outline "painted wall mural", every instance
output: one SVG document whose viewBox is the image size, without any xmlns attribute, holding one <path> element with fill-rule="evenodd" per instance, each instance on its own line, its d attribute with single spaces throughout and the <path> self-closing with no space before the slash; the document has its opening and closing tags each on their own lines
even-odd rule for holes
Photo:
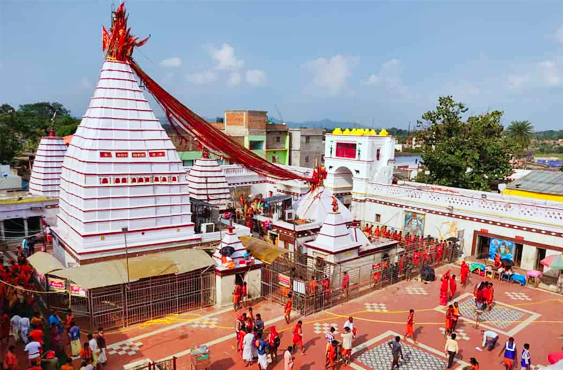
<svg viewBox="0 0 563 370">
<path fill-rule="evenodd" d="M 458 225 L 457 221 L 450 221 L 448 222 L 442 222 L 440 226 L 435 228 L 439 231 L 438 232 L 440 240 L 446 240 L 449 238 L 454 237 L 458 237 Z"/>
<path fill-rule="evenodd" d="M 424 233 L 425 215 L 407 211 L 405 212 L 404 231 L 404 235 L 409 234 L 423 237 Z"/>
<path fill-rule="evenodd" d="M 501 259 L 506 259 L 513 260 L 514 254 L 515 245 L 513 241 L 509 241 L 493 238 L 491 238 L 490 241 L 489 255 L 489 259 L 494 260 L 496 254 L 498 253 Z"/>
</svg>

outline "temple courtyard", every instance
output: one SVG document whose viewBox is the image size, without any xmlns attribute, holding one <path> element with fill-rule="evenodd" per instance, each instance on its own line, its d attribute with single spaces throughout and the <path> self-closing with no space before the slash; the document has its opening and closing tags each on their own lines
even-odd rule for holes
<svg viewBox="0 0 563 370">
<path fill-rule="evenodd" d="M 303 320 L 305 355 L 300 350 L 296 353 L 294 369 L 311 370 L 325 368 L 325 333 L 333 325 L 337 330 L 337 340 L 348 317 L 353 316 L 358 333 L 354 342 L 351 369 L 377 370 L 390 369 L 392 356 L 387 343 L 396 336 L 404 334 L 409 309 L 415 309 L 415 331 L 417 345 L 409 339 L 403 346 L 404 358 L 399 369 L 434 370 L 446 368 L 447 364 L 444 348 L 445 308 L 439 305 L 439 282 L 426 283 L 417 281 L 404 281 L 311 316 L 301 317 L 294 311 L 291 323 L 287 325 L 283 317 L 283 307 L 265 300 L 253 305 L 254 314 L 260 313 L 266 324 L 266 333 L 273 324 L 281 335 L 280 351 L 291 344 L 293 328 L 299 319 Z M 561 296 L 546 291 L 494 280 L 496 304 L 493 309 L 482 316 L 479 327 L 475 329 L 475 313 L 473 307 L 473 287 L 485 277 L 471 274 L 471 283 L 465 288 L 459 286 L 454 299 L 460 304 L 462 316 L 456 331 L 460 349 L 454 369 L 460 369 L 467 366 L 471 357 L 475 357 L 483 369 L 505 369 L 498 354 L 509 336 L 514 337 L 517 345 L 518 362 L 524 343 L 529 343 L 534 370 L 547 365 L 547 355 L 562 349 L 563 320 Z M 245 365 L 236 349 L 234 333 L 235 319 L 242 311 L 234 312 L 232 308 L 202 310 L 152 321 L 119 331 L 107 333 L 110 369 L 131 369 L 149 360 L 154 362 L 176 356 L 179 369 L 190 369 L 190 348 L 204 344 L 210 347 L 212 370 L 243 369 Z M 482 343 L 481 330 L 492 330 L 500 335 L 494 351 L 478 350 Z M 436 271 L 438 276 L 449 270 L 459 276 L 459 267 L 447 264 Z M 280 356 L 269 369 L 284 369 Z"/>
</svg>

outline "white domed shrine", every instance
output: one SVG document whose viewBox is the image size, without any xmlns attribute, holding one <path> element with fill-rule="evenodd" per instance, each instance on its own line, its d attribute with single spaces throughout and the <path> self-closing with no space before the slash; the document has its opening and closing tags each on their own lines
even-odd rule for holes
<svg viewBox="0 0 563 370">
<path fill-rule="evenodd" d="M 324 222 L 327 218 L 332 209 L 333 193 L 331 190 L 322 186 L 316 188 L 312 191 L 302 196 L 298 201 L 294 203 L 296 217 L 300 219 L 309 220 L 313 220 L 317 222 Z M 353 217 L 350 211 L 336 198 L 341 219 L 346 223 L 349 223 L 353 221 Z"/>
<path fill-rule="evenodd" d="M 209 153 L 204 150 L 202 157 L 196 160 L 193 166 L 189 171 L 187 178 L 189 191 L 192 198 L 204 201 L 219 207 L 219 209 L 226 209 L 231 197 L 229 187 L 223 170 L 218 164 L 216 159 L 209 158 Z"/>
<path fill-rule="evenodd" d="M 65 263 L 72 259 L 78 262 L 84 259 L 125 253 L 124 227 L 129 250 L 139 251 L 184 245 L 197 240 L 191 220 L 188 185 L 184 168 L 174 146 L 151 109 L 128 63 L 112 60 L 105 60 L 97 87 L 88 108 L 64 157 L 60 187 L 60 211 L 58 217 L 58 227 L 54 228 L 55 238 L 54 254 Z"/>
<path fill-rule="evenodd" d="M 42 138 L 38 147 L 35 158 L 29 183 L 29 190 L 31 194 L 39 196 L 52 197 L 58 197 L 63 160 L 67 147 L 62 138 L 56 136 L 54 131 L 50 129 L 49 135 Z"/>
</svg>

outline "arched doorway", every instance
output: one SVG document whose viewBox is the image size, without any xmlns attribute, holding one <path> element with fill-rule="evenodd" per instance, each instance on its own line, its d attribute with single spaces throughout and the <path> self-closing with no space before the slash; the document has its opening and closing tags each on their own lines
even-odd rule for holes
<svg viewBox="0 0 563 370">
<path fill-rule="evenodd" d="M 343 167 L 338 167 L 335 171 L 329 174 L 330 181 L 330 185 L 328 187 L 332 190 L 335 195 L 345 206 L 350 207 L 352 200 L 351 194 L 353 187 L 353 173 L 349 168 L 342 166 Z"/>
</svg>

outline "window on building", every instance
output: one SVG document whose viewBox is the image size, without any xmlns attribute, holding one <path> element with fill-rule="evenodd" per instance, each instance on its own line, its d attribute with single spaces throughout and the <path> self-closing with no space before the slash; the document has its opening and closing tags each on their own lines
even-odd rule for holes
<svg viewBox="0 0 563 370">
<path fill-rule="evenodd" d="M 380 149 L 377 149 L 376 156 L 376 160 L 379 161 L 380 159 Z"/>
<path fill-rule="evenodd" d="M 264 150 L 264 141 L 262 140 L 250 140 L 249 143 L 249 149 L 254 150 Z"/>
<path fill-rule="evenodd" d="M 375 217 L 375 221 L 376 223 L 380 223 L 381 221 L 381 216 L 380 214 L 376 214 Z"/>
<path fill-rule="evenodd" d="M 305 156 L 305 163 L 309 163 L 310 159 L 309 155 Z"/>
<path fill-rule="evenodd" d="M 337 143 L 336 146 L 336 157 L 347 158 L 356 158 L 356 143 Z"/>
<path fill-rule="evenodd" d="M 308 143 L 306 144 L 310 143 L 310 136 L 305 136 L 305 143 Z"/>
<path fill-rule="evenodd" d="M 276 138 L 276 142 L 279 143 L 281 142 L 281 137 L 277 136 Z"/>
</svg>

